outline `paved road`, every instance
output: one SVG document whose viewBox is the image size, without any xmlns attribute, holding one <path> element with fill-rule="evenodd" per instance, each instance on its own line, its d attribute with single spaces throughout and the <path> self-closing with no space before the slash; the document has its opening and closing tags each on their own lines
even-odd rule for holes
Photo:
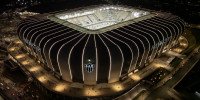
<svg viewBox="0 0 200 100">
<path fill-rule="evenodd" d="M 166 82 L 163 86 L 161 86 L 158 88 L 154 90 L 150 93 L 146 99 L 151 100 L 155 100 L 155 98 L 162 98 L 160 97 L 167 99 L 180 99 L 180 97 L 176 91 L 173 91 L 174 86 L 176 86 L 184 77 L 193 67 L 199 60 L 200 58 L 200 54 L 192 54 L 192 55 L 189 59 L 187 63 L 185 63 L 185 65 L 176 72 L 171 79 Z"/>
<path fill-rule="evenodd" d="M 142 92 L 147 90 L 148 89 L 144 87 L 146 87 L 144 83 L 143 85 L 142 81 L 141 83 L 139 83 L 130 90 L 124 94 L 114 99 L 115 100 L 130 100 L 135 97 Z"/>
</svg>

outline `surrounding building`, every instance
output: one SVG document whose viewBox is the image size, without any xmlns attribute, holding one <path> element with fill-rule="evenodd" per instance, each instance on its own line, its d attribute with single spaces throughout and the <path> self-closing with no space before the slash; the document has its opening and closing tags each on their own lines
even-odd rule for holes
<svg viewBox="0 0 200 100">
<path fill-rule="evenodd" d="M 55 76 L 70 83 L 77 83 L 85 85 L 93 86 L 101 84 L 105 84 L 108 85 L 117 82 L 122 81 L 122 78 L 128 76 L 129 73 L 133 72 L 133 73 L 143 68 L 151 62 L 163 52 L 169 49 L 176 44 L 178 39 L 183 32 L 185 27 L 185 22 L 178 17 L 169 13 L 157 12 L 149 10 L 116 5 L 101 5 L 99 6 L 93 6 L 65 11 L 61 11 L 54 13 L 46 13 L 30 17 L 22 21 L 18 26 L 17 32 L 21 41 L 26 45 L 24 49 L 37 59 L 47 69 L 53 71 Z"/>
</svg>

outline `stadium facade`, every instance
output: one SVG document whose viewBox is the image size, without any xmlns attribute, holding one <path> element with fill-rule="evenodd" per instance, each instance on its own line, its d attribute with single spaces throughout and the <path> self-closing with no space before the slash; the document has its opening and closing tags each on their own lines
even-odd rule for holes
<svg viewBox="0 0 200 100">
<path fill-rule="evenodd" d="M 88 85 L 94 85 L 104 83 L 112 83 L 120 81 L 122 77 L 126 76 L 130 73 L 143 68 L 151 62 L 164 51 L 168 50 L 177 43 L 179 36 L 184 32 L 185 22 L 178 17 L 168 13 L 158 12 L 143 9 L 128 7 L 126 6 L 102 5 L 100 6 L 93 6 L 84 8 L 80 8 L 66 11 L 62 11 L 54 13 L 42 14 L 25 19 L 18 26 L 18 34 L 20 39 L 26 46 L 24 47 L 27 51 L 45 65 L 44 66 L 52 71 L 63 80 L 70 82 L 75 82 Z"/>
</svg>

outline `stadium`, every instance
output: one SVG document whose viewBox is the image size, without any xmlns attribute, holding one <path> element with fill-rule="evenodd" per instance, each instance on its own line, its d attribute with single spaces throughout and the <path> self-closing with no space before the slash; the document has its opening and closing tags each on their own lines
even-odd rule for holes
<svg viewBox="0 0 200 100">
<path fill-rule="evenodd" d="M 120 82 L 131 73 L 133 73 L 142 69 L 162 53 L 174 46 L 180 36 L 184 32 L 185 22 L 178 17 L 169 13 L 158 12 L 144 9 L 117 5 L 102 5 L 98 6 L 93 6 L 58 12 L 41 14 L 23 20 L 18 26 L 17 34 L 24 45 L 24 49 L 41 63 L 45 69 L 53 72 L 54 76 L 69 83 L 69 84 L 76 83 L 86 86 L 96 86 L 100 84 L 107 85 Z M 126 88 L 124 87 L 120 92 L 130 89 L 131 85 Z M 113 91 L 111 95 L 116 94 L 120 91 Z M 103 94 L 97 96 L 104 96 Z M 67 95 L 71 95 L 69 92 Z"/>
</svg>

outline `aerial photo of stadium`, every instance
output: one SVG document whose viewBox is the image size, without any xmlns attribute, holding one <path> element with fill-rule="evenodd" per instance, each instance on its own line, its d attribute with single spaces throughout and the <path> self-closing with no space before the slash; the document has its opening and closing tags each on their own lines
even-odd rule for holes
<svg viewBox="0 0 200 100">
<path fill-rule="evenodd" d="M 92 6 L 63 11 L 35 15 L 24 20 L 18 25 L 18 29 L 17 31 L 19 38 L 24 44 L 23 49 L 30 54 L 33 59 L 43 66 L 26 67 L 31 72 L 38 82 L 37 83 L 41 88 L 49 94 L 55 95 L 59 95 L 58 98 L 82 98 L 80 97 L 87 98 L 89 97 L 94 98 L 113 98 L 124 94 L 134 86 L 136 81 L 139 80 L 135 73 L 136 73 L 143 69 L 164 52 L 171 49 L 178 42 L 178 38 L 183 34 L 185 27 L 185 22 L 177 16 L 167 13 L 154 11 L 145 9 L 119 5 L 100 5 L 96 6 Z M 26 62 L 25 61 L 21 63 L 26 65 L 32 61 Z"/>
</svg>

